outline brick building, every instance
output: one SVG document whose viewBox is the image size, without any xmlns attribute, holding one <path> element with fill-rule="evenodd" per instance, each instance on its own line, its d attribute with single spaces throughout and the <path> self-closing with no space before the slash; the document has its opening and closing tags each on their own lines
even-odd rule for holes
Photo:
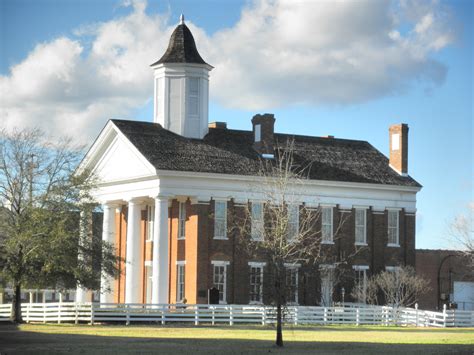
<svg viewBox="0 0 474 355">
<path fill-rule="evenodd" d="M 110 119 L 81 163 L 80 170 L 90 169 L 99 177 L 100 183 L 94 195 L 104 210 L 103 239 L 115 244 L 118 252 L 127 262 L 121 265 L 121 276 L 116 280 L 102 279 L 103 285 L 111 285 L 112 292 L 101 294 L 101 302 L 154 303 L 207 303 L 208 289 L 217 287 L 221 303 L 266 303 L 270 285 L 265 260 L 250 259 L 237 246 L 237 234 L 229 232 L 235 217 L 247 205 L 254 211 L 262 209 L 263 195 L 248 186 L 257 179 L 261 159 L 273 159 L 277 151 L 277 142 L 294 140 L 294 152 L 300 161 L 311 167 L 304 191 L 299 193 L 297 205 L 320 209 L 322 217 L 317 229 L 326 229 L 323 252 L 336 255 L 348 253 L 357 246 L 363 249 L 345 267 L 344 277 L 335 280 L 331 275 L 305 265 L 289 265 L 287 270 L 292 289 L 290 297 L 293 304 L 327 304 L 340 299 L 343 286 L 347 299 L 354 284 L 364 286 L 368 275 L 390 267 L 415 264 L 415 228 L 416 194 L 422 187 L 407 174 L 408 158 L 408 125 L 402 124 L 390 126 L 390 160 L 367 142 L 330 137 L 299 136 L 274 132 L 275 117 L 271 114 L 255 115 L 249 122 L 250 131 L 230 130 L 224 122 L 208 123 L 209 73 L 213 68 L 199 55 L 192 34 L 182 20 L 173 33 L 167 51 L 152 67 L 154 74 L 154 123 Z M 87 290 L 77 289 L 77 301 L 87 301 Z M 333 239 L 333 229 L 344 218 L 338 239 Z M 298 225 L 299 209 L 295 208 L 292 219 Z"/>
<path fill-rule="evenodd" d="M 442 250 L 416 249 L 416 266 L 417 274 L 429 281 L 431 290 L 420 297 L 419 304 L 420 308 L 424 309 L 441 310 L 444 304 L 448 305 L 453 304 L 459 309 L 464 310 L 474 310 L 474 277 L 473 270 L 466 266 L 470 264 L 468 258 L 460 252 L 456 250 Z"/>
</svg>

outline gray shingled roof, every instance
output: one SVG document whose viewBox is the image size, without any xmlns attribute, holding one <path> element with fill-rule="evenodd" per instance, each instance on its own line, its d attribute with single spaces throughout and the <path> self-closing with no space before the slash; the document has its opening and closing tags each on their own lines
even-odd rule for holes
<svg viewBox="0 0 474 355">
<path fill-rule="evenodd" d="M 183 23 L 176 27 L 171 36 L 167 50 L 161 58 L 151 66 L 166 63 L 186 63 L 207 64 L 200 55 L 198 51 L 192 34 L 188 27 Z"/>
<path fill-rule="evenodd" d="M 202 140 L 183 137 L 167 130 L 162 128 L 159 124 L 146 122 L 119 120 L 111 120 L 116 126 L 145 157 L 150 163 L 160 170 L 199 172 L 245 175 L 257 175 L 261 166 L 259 154 L 253 149 L 253 133 L 250 131 L 210 128 L 208 133 Z M 363 141 L 282 134 L 276 133 L 275 140 L 285 146 L 288 139 L 294 140 L 294 160 L 301 166 L 308 166 L 309 179 L 369 183 L 421 187 L 413 178 L 401 176 L 389 167 L 388 158 L 367 142 Z"/>
</svg>

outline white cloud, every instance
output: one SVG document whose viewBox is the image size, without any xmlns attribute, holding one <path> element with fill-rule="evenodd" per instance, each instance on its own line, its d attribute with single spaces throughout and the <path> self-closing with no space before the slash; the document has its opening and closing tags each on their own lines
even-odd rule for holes
<svg viewBox="0 0 474 355">
<path fill-rule="evenodd" d="M 450 44 L 453 39 L 445 9 L 435 1 L 413 1 L 401 0 L 395 5 L 390 1 L 324 1 L 256 0 L 243 10 L 239 21 L 232 27 L 208 36 L 203 30 L 188 22 L 202 56 L 215 67 L 211 74 L 211 98 L 229 107 L 258 110 L 296 104 L 348 104 L 367 101 L 402 91 L 416 80 L 423 79 L 427 86 L 443 83 L 447 68 L 432 58 L 432 54 Z M 108 118 L 125 117 L 150 99 L 153 91 L 152 74 L 149 65 L 163 53 L 175 24 L 170 24 L 168 14 L 146 14 L 146 1 L 126 1 L 121 4 L 132 8 L 129 14 L 110 21 L 77 28 L 73 38 L 62 37 L 38 45 L 22 62 L 12 67 L 9 75 L 0 76 L 1 115 L 7 127 L 37 125 L 54 134 L 69 134 L 84 138 L 93 138 Z"/>
</svg>

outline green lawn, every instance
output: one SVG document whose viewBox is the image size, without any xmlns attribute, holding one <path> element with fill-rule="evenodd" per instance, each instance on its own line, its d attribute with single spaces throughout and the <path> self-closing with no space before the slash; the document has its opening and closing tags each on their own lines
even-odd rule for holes
<svg viewBox="0 0 474 355">
<path fill-rule="evenodd" d="M 252 326 L 218 326 L 212 327 L 168 326 L 102 326 L 78 325 L 26 324 L 19 327 L 8 325 L 0 325 L 0 354 L 23 353 L 134 353 L 213 354 L 282 353 L 322 353 L 337 354 L 341 353 L 360 354 L 372 353 L 377 354 L 421 353 L 425 354 L 436 353 L 449 353 L 474 354 L 474 328 L 455 328 L 439 329 L 380 327 L 358 327 L 338 326 L 316 327 L 285 327 L 284 332 L 285 348 L 279 349 L 273 347 L 275 331 L 272 327 Z"/>
</svg>

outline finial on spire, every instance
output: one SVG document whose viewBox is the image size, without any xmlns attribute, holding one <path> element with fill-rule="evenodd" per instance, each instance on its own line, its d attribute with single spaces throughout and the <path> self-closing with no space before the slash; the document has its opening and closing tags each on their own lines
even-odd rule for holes
<svg viewBox="0 0 474 355">
<path fill-rule="evenodd" d="M 180 16 L 180 24 L 184 24 L 184 16 L 182 13 Z"/>
</svg>

